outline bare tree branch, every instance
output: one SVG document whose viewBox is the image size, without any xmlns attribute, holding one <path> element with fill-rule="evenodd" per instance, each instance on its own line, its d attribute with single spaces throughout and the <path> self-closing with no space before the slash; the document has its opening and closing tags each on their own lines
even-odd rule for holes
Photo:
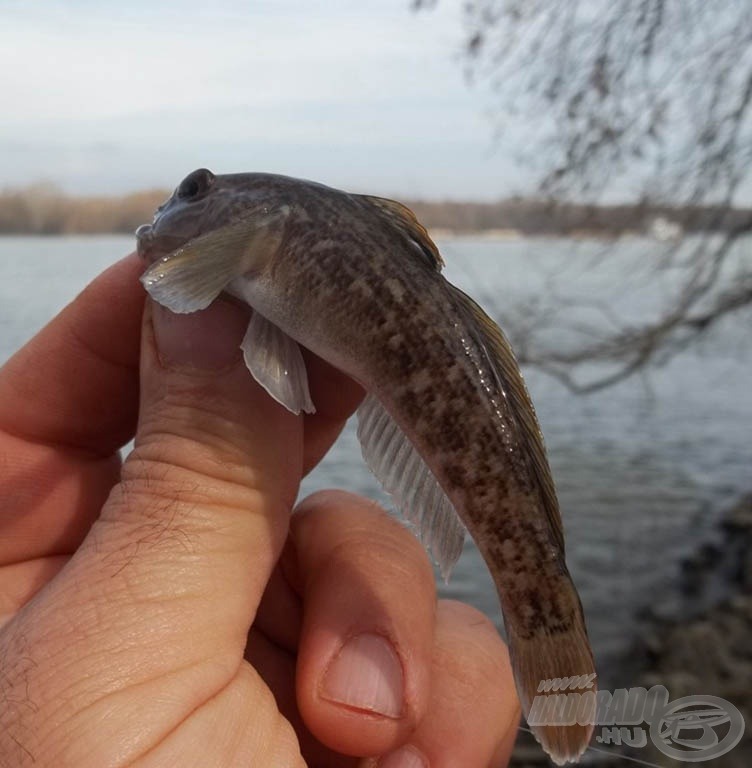
<svg viewBox="0 0 752 768">
<path fill-rule="evenodd" d="M 623 324 L 604 334 L 602 326 L 570 328 L 586 340 L 566 350 L 545 345 L 545 332 L 551 321 L 550 313 L 517 325 L 518 333 L 512 332 L 522 360 L 552 374 L 575 392 L 587 392 L 607 386 L 654 365 L 664 363 L 717 326 L 719 320 L 752 306 L 752 268 L 747 260 L 735 271 L 728 268 L 733 248 L 752 231 L 752 219 L 732 222 L 731 212 L 741 193 L 752 195 L 752 17 L 747 0 L 468 0 L 464 7 L 466 63 L 473 80 L 490 86 L 494 94 L 493 120 L 499 137 L 516 133 L 528 137 L 528 167 L 539 167 L 539 191 L 554 199 L 596 200 L 605 193 L 639 200 L 648 208 L 661 205 L 696 209 L 711 220 L 705 223 L 726 236 L 693 238 L 689 244 L 665 246 L 662 253 L 650 254 L 657 264 L 681 268 L 683 285 L 658 316 L 635 326 Z M 610 368 L 583 382 L 579 370 L 594 365 Z M 413 0 L 414 9 L 436 5 L 430 0 Z"/>
</svg>

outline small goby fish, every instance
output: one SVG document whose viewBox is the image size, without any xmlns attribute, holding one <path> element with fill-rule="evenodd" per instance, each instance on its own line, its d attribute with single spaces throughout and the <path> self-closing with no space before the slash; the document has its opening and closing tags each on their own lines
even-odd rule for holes
<svg viewBox="0 0 752 768">
<path fill-rule="evenodd" d="M 152 298 L 174 312 L 185 313 L 205 308 L 223 291 L 248 303 L 254 310 L 241 346 L 248 369 L 271 396 L 295 413 L 314 412 L 299 344 L 306 347 L 362 384 L 368 392 L 358 412 L 358 434 L 365 460 L 406 517 L 413 522 L 446 578 L 461 552 L 465 528 L 471 534 L 489 569 L 499 593 L 518 694 L 526 717 L 542 682 L 558 678 L 596 678 L 581 605 L 566 565 L 559 508 L 537 418 L 512 351 L 502 332 L 474 301 L 443 278 L 440 252 L 412 212 L 396 201 L 339 191 L 316 183 L 263 173 L 216 175 L 201 168 L 186 177 L 149 223 L 137 229 L 138 251 L 150 264 L 141 280 Z M 589 742 L 593 725 L 532 725 L 532 731 L 556 763 L 577 760 Z"/>
</svg>

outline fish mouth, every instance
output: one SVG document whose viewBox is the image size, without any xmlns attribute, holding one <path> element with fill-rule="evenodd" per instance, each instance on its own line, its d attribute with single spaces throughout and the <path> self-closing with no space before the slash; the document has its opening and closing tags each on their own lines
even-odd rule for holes
<svg viewBox="0 0 752 768">
<path fill-rule="evenodd" d="M 149 256 L 153 246 L 154 235 L 152 224 L 143 224 L 136 229 L 135 234 L 137 245 L 137 253 L 139 257 L 145 261 L 150 262 L 154 260 Z"/>
<path fill-rule="evenodd" d="M 138 256 L 148 264 L 150 264 L 178 249 L 186 243 L 186 238 L 156 233 L 153 224 L 143 224 L 137 228 L 135 235 L 137 243 L 136 249 Z"/>
</svg>

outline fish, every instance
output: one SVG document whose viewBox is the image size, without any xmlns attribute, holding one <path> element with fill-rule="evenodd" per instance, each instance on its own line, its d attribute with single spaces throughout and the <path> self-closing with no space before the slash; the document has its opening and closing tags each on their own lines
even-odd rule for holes
<svg viewBox="0 0 752 768">
<path fill-rule="evenodd" d="M 360 383 L 367 392 L 358 410 L 358 435 L 364 459 L 407 520 L 411 521 L 446 579 L 460 554 L 467 530 L 488 566 L 499 596 L 517 692 L 526 718 L 537 695 L 562 680 L 587 680 L 590 691 L 596 674 L 580 600 L 566 564 L 562 521 L 540 426 L 511 346 L 498 325 L 473 300 L 443 277 L 440 251 L 410 209 L 395 200 L 341 191 L 315 182 L 267 173 L 214 174 L 203 167 L 186 176 L 152 219 L 137 229 L 137 250 L 149 265 L 140 279 L 151 298 L 177 314 L 202 310 L 224 292 L 249 305 L 253 311 L 241 346 L 246 367 L 271 396 L 295 414 L 314 412 L 301 345 Z M 533 734 L 557 765 L 577 760 L 590 742 L 593 726 L 587 717 L 567 725 L 540 724 L 541 717 L 529 719 Z"/>
</svg>

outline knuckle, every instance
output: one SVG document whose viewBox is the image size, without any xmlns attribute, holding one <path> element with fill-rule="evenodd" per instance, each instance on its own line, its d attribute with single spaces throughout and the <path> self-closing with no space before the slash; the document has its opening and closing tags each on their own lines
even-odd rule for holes
<svg viewBox="0 0 752 768">
<path fill-rule="evenodd" d="M 481 612 L 469 605 L 454 600 L 441 600 L 439 604 L 437 614 L 437 639 L 435 647 L 435 662 L 460 685 L 466 687 L 469 697 L 476 695 L 478 691 L 490 689 L 494 691 L 500 690 L 500 682 L 507 679 L 511 682 L 511 667 L 507 648 L 493 623 Z"/>
<path fill-rule="evenodd" d="M 426 551 L 412 531 L 375 502 L 360 496 L 340 491 L 322 491 L 305 498 L 294 515 L 292 532 L 301 550 L 309 550 L 315 561 L 348 563 L 366 571 L 377 569 L 390 574 L 403 575 L 412 582 L 416 580 L 421 586 L 434 585 L 433 570 Z"/>
</svg>

